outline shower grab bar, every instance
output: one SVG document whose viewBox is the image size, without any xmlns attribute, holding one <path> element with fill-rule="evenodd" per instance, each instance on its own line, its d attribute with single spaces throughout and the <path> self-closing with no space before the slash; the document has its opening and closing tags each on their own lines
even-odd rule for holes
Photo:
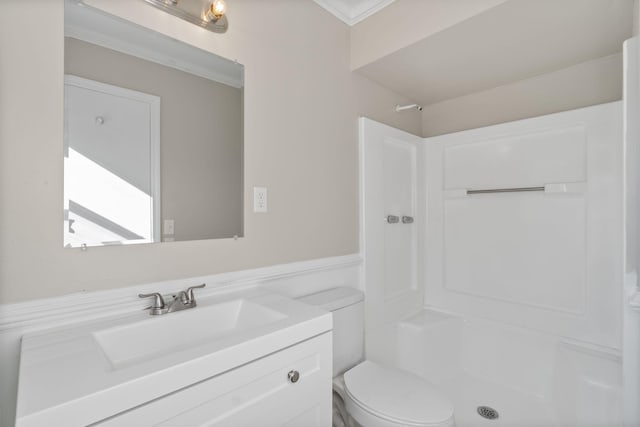
<svg viewBox="0 0 640 427">
<path fill-rule="evenodd" d="M 540 191 L 545 192 L 545 186 L 539 186 L 537 187 L 529 187 L 511 188 L 493 189 L 471 190 L 466 190 L 466 195 L 481 194 L 503 193 L 522 192 L 536 192 Z"/>
<path fill-rule="evenodd" d="M 471 190 L 461 188 L 459 189 L 443 189 L 443 195 L 445 199 L 453 199 L 481 194 L 491 194 L 525 192 L 543 192 L 550 195 L 555 194 L 559 195 L 562 194 L 568 195 L 573 194 L 580 194 L 585 195 L 587 192 L 587 182 L 567 182 L 563 183 L 548 183 L 543 186 L 521 187 Z"/>
</svg>

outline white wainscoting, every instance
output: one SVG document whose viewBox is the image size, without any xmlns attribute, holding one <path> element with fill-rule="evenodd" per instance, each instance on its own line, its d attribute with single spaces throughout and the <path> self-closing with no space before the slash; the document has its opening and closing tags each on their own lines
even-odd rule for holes
<svg viewBox="0 0 640 427">
<path fill-rule="evenodd" d="M 197 291 L 198 298 L 205 298 L 210 295 L 238 290 L 244 287 L 262 286 L 272 291 L 292 297 L 303 295 L 338 286 L 362 287 L 360 278 L 362 260 L 359 254 L 278 265 L 249 270 L 160 282 L 96 292 L 85 292 L 0 306 L 0 426 L 12 426 L 14 422 L 20 346 L 21 337 L 25 334 L 74 323 L 84 322 L 144 309 L 150 303 L 136 297 L 140 293 L 156 292 L 171 294 L 195 284 L 206 283 L 207 287 Z"/>
</svg>

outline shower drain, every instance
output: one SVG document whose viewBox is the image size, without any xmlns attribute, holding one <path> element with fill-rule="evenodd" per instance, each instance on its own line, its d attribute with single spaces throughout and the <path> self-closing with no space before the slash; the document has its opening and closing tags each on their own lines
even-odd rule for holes
<svg viewBox="0 0 640 427">
<path fill-rule="evenodd" d="M 498 411 L 488 406 L 479 406 L 477 409 L 478 414 L 484 418 L 487 419 L 494 420 L 492 419 L 496 419 L 500 416 L 499 415 Z"/>
</svg>

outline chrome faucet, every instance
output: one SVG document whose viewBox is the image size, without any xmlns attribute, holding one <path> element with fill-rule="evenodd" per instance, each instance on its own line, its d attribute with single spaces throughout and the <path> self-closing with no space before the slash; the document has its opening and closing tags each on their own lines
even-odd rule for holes
<svg viewBox="0 0 640 427">
<path fill-rule="evenodd" d="M 201 285 L 189 287 L 186 291 L 180 291 L 177 295 L 173 295 L 173 299 L 169 305 L 166 304 L 163 297 L 160 293 L 139 294 L 139 298 L 145 298 L 154 297 L 154 303 L 149 307 L 150 311 L 150 315 L 160 315 L 196 307 L 196 302 L 194 294 L 194 289 L 203 288 L 207 285 L 202 284 Z"/>
</svg>

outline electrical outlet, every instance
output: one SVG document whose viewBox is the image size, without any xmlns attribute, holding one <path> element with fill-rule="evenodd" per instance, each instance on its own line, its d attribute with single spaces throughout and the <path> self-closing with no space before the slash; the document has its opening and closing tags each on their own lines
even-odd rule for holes
<svg viewBox="0 0 640 427">
<path fill-rule="evenodd" d="M 163 235 L 173 235 L 174 233 L 174 220 L 172 219 L 165 219 L 163 222 Z"/>
<path fill-rule="evenodd" d="M 267 188 L 263 187 L 254 187 L 254 213 L 262 213 L 267 212 Z"/>
</svg>

